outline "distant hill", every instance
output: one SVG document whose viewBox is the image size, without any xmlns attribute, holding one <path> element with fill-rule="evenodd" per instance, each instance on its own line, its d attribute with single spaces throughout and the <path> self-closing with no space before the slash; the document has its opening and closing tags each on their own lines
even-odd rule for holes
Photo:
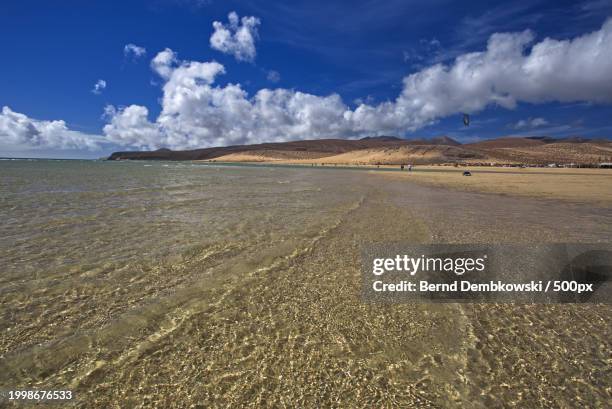
<svg viewBox="0 0 612 409">
<path fill-rule="evenodd" d="M 129 151 L 115 152 L 109 156 L 109 160 L 207 160 L 214 159 L 225 155 L 256 151 L 261 152 L 285 152 L 285 156 L 292 156 L 288 152 L 307 152 L 309 157 L 323 157 L 361 149 L 388 147 L 395 147 L 412 144 L 427 145 L 439 144 L 445 141 L 439 138 L 428 140 L 409 140 L 391 136 L 366 137 L 358 140 L 342 139 L 323 139 L 247 145 L 239 145 L 224 147 L 217 147 L 180 151 L 173 151 L 164 148 L 153 151 Z M 448 140 L 456 144 L 459 143 L 448 138 Z"/>
<path fill-rule="evenodd" d="M 438 136 L 440 137 L 435 137 L 429 140 L 432 142 L 438 145 L 458 146 L 462 144 L 461 143 L 447 136 Z"/>
<path fill-rule="evenodd" d="M 319 157 L 342 153 L 354 150 L 388 146 L 399 146 L 409 143 L 405 140 L 393 137 L 371 137 L 358 140 L 336 139 L 326 139 L 297 141 L 277 143 L 268 143 L 249 145 L 239 145 L 224 147 L 217 147 L 180 151 L 171 151 L 167 149 L 161 149 L 154 151 L 148 151 L 114 152 L 108 160 L 120 160 L 124 159 L 139 160 L 208 160 L 217 158 L 225 155 L 237 153 L 257 151 L 286 152 L 308 152 L 308 156 Z"/>
<path fill-rule="evenodd" d="M 359 140 L 366 141 L 403 141 L 403 139 L 393 136 L 369 136 L 367 137 L 362 138 Z"/>
<path fill-rule="evenodd" d="M 547 143 L 543 140 L 534 138 L 512 137 L 501 137 L 501 138 L 486 140 L 474 143 L 463 145 L 468 148 L 481 150 L 482 149 L 488 150 L 495 149 L 510 148 L 539 146 Z"/>
<path fill-rule="evenodd" d="M 463 145 L 465 148 L 476 151 L 500 161 L 534 164 L 555 163 L 565 164 L 570 163 L 582 164 L 606 162 L 612 160 L 612 142 L 608 140 L 593 140 L 582 137 L 556 138 L 544 137 L 506 137 Z"/>
<path fill-rule="evenodd" d="M 373 136 L 356 140 L 340 139 L 326 139 L 218 147 L 179 151 L 174 151 L 164 148 L 153 151 L 114 152 L 108 160 L 202 160 L 248 162 L 270 162 L 360 164 L 397 164 L 404 163 L 423 164 L 464 162 L 473 163 L 517 163 L 534 164 L 557 163 L 595 163 L 612 161 L 612 143 L 608 140 L 591 140 L 581 137 L 557 139 L 546 136 L 524 137 L 505 137 L 466 144 L 462 144 L 446 135 L 428 139 L 403 139 L 392 136 Z"/>
</svg>

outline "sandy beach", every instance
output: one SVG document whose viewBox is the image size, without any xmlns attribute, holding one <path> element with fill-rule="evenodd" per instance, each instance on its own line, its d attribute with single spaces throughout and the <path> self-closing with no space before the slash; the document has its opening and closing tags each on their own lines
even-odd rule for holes
<svg viewBox="0 0 612 409">
<path fill-rule="evenodd" d="M 474 192 L 484 192 L 578 202 L 595 203 L 605 206 L 612 206 L 612 169 L 529 167 L 476 166 L 426 165 L 414 166 L 410 172 L 406 166 L 402 173 L 399 165 L 377 165 L 353 163 L 338 163 L 314 162 L 310 160 L 280 160 L 271 161 L 262 157 L 256 157 L 244 154 L 235 154 L 224 157 L 230 163 L 239 163 L 259 165 L 291 165 L 309 167 L 371 169 L 373 173 L 389 178 L 409 181 L 420 184 Z M 463 171 L 470 171 L 471 177 L 463 177 Z M 392 170 L 395 172 L 375 172 L 381 170 Z"/>
<path fill-rule="evenodd" d="M 598 203 L 605 206 L 612 206 L 612 169 L 532 168 L 468 167 L 451 167 L 433 166 L 431 167 L 416 167 L 414 172 L 395 173 L 386 172 L 380 174 L 386 177 L 403 179 L 416 183 L 461 190 L 543 198 L 576 202 Z M 468 177 L 462 175 L 465 170 L 470 170 L 472 176 Z"/>
</svg>

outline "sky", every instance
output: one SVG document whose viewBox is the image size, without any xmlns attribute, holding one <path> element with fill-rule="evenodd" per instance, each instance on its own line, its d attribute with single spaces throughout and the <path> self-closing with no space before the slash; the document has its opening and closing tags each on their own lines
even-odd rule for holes
<svg viewBox="0 0 612 409">
<path fill-rule="evenodd" d="M 167 148 L 182 149 L 318 138 L 357 138 L 379 134 L 418 139 L 446 135 L 465 143 L 503 136 L 612 137 L 612 0 L 484 2 L 386 0 L 381 1 L 234 1 L 230 0 L 66 1 L 57 2 L 22 0 L 0 3 L 0 38 L 4 38 L 0 62 L 0 157 L 99 158 L 114 151 Z M 463 126 L 462 113 L 470 114 L 471 126 Z"/>
</svg>

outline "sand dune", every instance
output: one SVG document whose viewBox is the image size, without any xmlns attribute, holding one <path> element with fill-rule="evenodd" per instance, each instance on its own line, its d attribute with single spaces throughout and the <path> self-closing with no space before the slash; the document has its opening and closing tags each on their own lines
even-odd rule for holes
<svg viewBox="0 0 612 409">
<path fill-rule="evenodd" d="M 599 163 L 612 161 L 612 143 L 542 143 L 538 141 L 525 141 L 518 140 L 500 144 L 490 143 L 457 146 L 439 145 L 410 145 L 362 149 L 331 155 L 325 152 L 255 150 L 220 156 L 215 160 L 231 162 L 275 162 L 298 163 L 317 163 L 355 165 L 388 165 L 411 164 L 419 165 L 453 163 L 495 163 L 499 164 L 512 163 L 539 164 Z"/>
<path fill-rule="evenodd" d="M 287 161 L 307 161 L 311 162 L 318 159 L 328 157 L 331 155 L 327 152 L 305 151 L 294 151 L 272 150 L 255 150 L 251 151 L 232 153 L 215 158 L 216 161 L 225 162 L 264 162 Z"/>
<path fill-rule="evenodd" d="M 413 146 L 406 146 L 364 149 L 356 150 L 335 155 L 326 155 L 322 153 L 306 152 L 291 155 L 286 152 L 279 153 L 271 151 L 257 151 L 226 155 L 217 158 L 218 161 L 253 162 L 278 161 L 288 161 L 298 163 L 306 162 L 311 163 L 315 158 L 317 163 L 342 164 L 356 164 L 373 165 L 377 164 L 390 165 L 403 163 L 428 164 L 455 161 L 462 161 L 467 159 L 476 160 L 486 159 L 484 155 L 453 146 L 417 145 Z"/>
<path fill-rule="evenodd" d="M 527 147 L 531 147 L 544 145 L 546 140 L 532 138 L 512 137 L 504 137 L 502 138 L 492 139 L 464 145 L 465 147 L 478 150 L 491 150 L 508 148 Z"/>
<path fill-rule="evenodd" d="M 166 149 L 146 152 L 115 152 L 108 158 L 114 160 L 195 160 L 239 162 L 323 163 L 353 165 L 446 164 L 450 163 L 515 164 L 595 164 L 603 162 L 612 162 L 612 142 L 605 140 L 589 140 L 582 138 L 555 139 L 548 137 L 507 137 L 467 144 L 462 144 L 448 137 L 440 137 L 427 140 L 419 139 L 408 140 L 391 137 L 370 137 L 357 140 L 333 139 L 312 140 L 209 148 L 186 151 L 173 151 Z"/>
<path fill-rule="evenodd" d="M 516 141 L 515 146 L 506 145 L 502 147 L 493 147 L 494 142 L 490 144 L 471 145 L 470 147 L 486 154 L 494 158 L 516 162 L 541 164 L 544 163 L 591 163 L 610 162 L 612 159 L 612 143 L 608 142 L 600 143 L 568 143 L 564 142 L 552 143 L 540 143 L 536 141 L 532 144 L 521 144 L 521 141 Z"/>
</svg>

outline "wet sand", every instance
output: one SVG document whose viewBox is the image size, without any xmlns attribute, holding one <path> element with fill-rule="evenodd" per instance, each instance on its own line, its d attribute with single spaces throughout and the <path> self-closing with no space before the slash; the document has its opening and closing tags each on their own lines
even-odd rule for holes
<svg viewBox="0 0 612 409">
<path fill-rule="evenodd" d="M 412 182 L 468 191 L 485 192 L 563 200 L 567 201 L 596 203 L 602 206 L 612 206 L 612 169 L 571 169 L 527 168 L 461 167 L 435 167 L 420 167 L 412 172 L 406 172 L 380 173 L 388 177 L 410 178 Z M 461 174 L 468 169 L 473 175 L 467 178 Z"/>
<path fill-rule="evenodd" d="M 439 408 L 544 407 L 605 407 L 610 400 L 611 370 L 612 308 L 608 305 L 533 305 L 427 304 L 377 305 L 363 303 L 360 297 L 360 248 L 370 242 L 460 243 L 608 242 L 612 234 L 612 215 L 608 207 L 454 190 L 385 178 L 367 172 L 338 170 L 331 176 L 318 171 L 288 170 L 277 179 L 298 178 L 321 185 L 320 195 L 342 192 L 335 207 L 294 208 L 296 215 L 308 211 L 325 221 L 299 237 L 293 233 L 266 245 L 265 238 L 242 247 L 218 243 L 188 251 L 135 273 L 135 265 L 90 272 L 91 280 L 70 282 L 38 289 L 39 300 L 53 315 L 33 314 L 30 320 L 13 321 L 13 327 L 1 337 L 5 347 L 0 366 L 0 387 L 73 388 L 77 407 L 433 407 Z M 33 299 L 7 297 L 13 318 L 32 307 Z M 50 335 L 40 337 L 40 345 L 31 343 L 35 328 Z M 272 218 L 281 211 L 267 205 Z M 102 286 L 107 278 L 117 286 Z"/>
</svg>

